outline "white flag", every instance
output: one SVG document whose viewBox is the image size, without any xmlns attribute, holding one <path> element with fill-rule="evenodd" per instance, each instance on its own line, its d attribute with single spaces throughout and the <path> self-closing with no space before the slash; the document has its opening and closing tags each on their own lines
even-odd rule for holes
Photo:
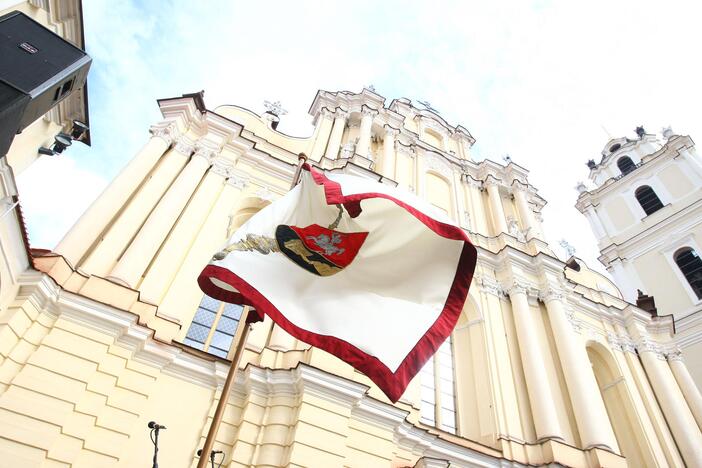
<svg viewBox="0 0 702 468">
<path fill-rule="evenodd" d="M 294 337 L 335 355 L 370 377 L 393 402 L 398 400 L 409 382 L 451 333 L 462 309 L 474 271 L 477 252 L 462 229 L 454 224 L 445 213 L 413 195 L 370 180 L 347 175 L 323 174 L 305 165 L 298 185 L 283 197 L 261 210 L 234 233 L 227 245 L 203 271 L 198 281 L 204 292 L 217 299 L 252 306 L 260 315 L 265 314 Z"/>
</svg>

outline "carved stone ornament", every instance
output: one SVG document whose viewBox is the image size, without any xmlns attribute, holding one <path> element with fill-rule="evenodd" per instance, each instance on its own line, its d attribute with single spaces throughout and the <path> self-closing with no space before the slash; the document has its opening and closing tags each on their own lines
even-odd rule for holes
<svg viewBox="0 0 702 468">
<path fill-rule="evenodd" d="M 229 178 L 227 180 L 227 184 L 232 186 L 240 190 L 242 190 L 246 187 L 247 183 L 247 182 L 244 178 L 234 174 L 231 174 Z"/>
<path fill-rule="evenodd" d="M 178 138 L 175 146 L 175 150 L 185 155 L 190 156 L 193 152 L 195 148 L 194 142 L 185 136 L 180 136 L 182 137 Z"/>
<path fill-rule="evenodd" d="M 363 116 L 368 116 L 373 117 L 379 114 L 379 111 L 368 107 L 364 105 L 361 111 L 361 112 Z"/>
<path fill-rule="evenodd" d="M 217 153 L 217 151 L 207 146 L 203 146 L 197 145 L 195 153 L 193 154 L 193 158 L 201 158 L 205 159 L 210 164 L 215 157 Z"/>
<path fill-rule="evenodd" d="M 229 176 L 232 168 L 233 168 L 233 164 L 228 160 L 222 157 L 215 157 L 213 161 L 212 160 L 212 165 L 210 171 L 225 178 Z"/>
<path fill-rule="evenodd" d="M 157 137 L 162 139 L 170 146 L 174 140 L 178 138 L 179 134 L 177 127 L 174 123 L 163 125 L 155 125 L 150 128 L 150 132 L 153 137 Z"/>
<path fill-rule="evenodd" d="M 358 142 L 358 138 L 356 138 L 356 139 L 348 141 L 343 145 L 341 147 L 341 157 L 344 158 L 351 158 L 355 152 L 356 146 Z"/>
<path fill-rule="evenodd" d="M 346 120 L 348 118 L 349 114 L 349 112 L 343 109 L 339 108 L 337 108 L 334 114 L 336 119 L 337 118 Z"/>
<path fill-rule="evenodd" d="M 526 283 L 519 280 L 517 280 L 503 288 L 509 295 L 518 294 L 526 294 L 530 291 L 530 286 Z"/>
<path fill-rule="evenodd" d="M 640 353 L 645 352 L 651 352 L 655 354 L 657 358 L 661 360 L 665 360 L 666 358 L 660 345 L 654 342 L 646 337 L 644 337 L 639 340 L 636 347 Z"/>
<path fill-rule="evenodd" d="M 488 277 L 482 276 L 478 276 L 474 279 L 480 287 L 480 290 L 485 293 L 500 297 L 504 295 L 504 292 L 499 283 L 495 279 Z"/>
<path fill-rule="evenodd" d="M 680 349 L 677 348 L 668 353 L 667 357 L 669 361 L 682 361 L 683 359 L 682 353 Z"/>
<path fill-rule="evenodd" d="M 432 153 L 426 153 L 425 162 L 427 170 L 432 170 L 438 173 L 450 181 L 452 177 L 452 170 L 449 164 L 437 156 Z"/>
<path fill-rule="evenodd" d="M 539 292 L 539 298 L 542 302 L 546 303 L 555 300 L 563 302 L 565 297 L 563 291 L 554 288 L 550 286 Z"/>
</svg>

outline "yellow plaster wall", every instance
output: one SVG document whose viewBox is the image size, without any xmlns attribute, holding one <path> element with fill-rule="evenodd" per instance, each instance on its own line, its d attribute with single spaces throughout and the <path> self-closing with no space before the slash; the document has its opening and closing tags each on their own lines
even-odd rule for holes
<svg viewBox="0 0 702 468">
<path fill-rule="evenodd" d="M 636 221 L 633 214 L 626 203 L 623 198 L 616 198 L 607 201 L 603 206 L 602 211 L 605 213 L 612 223 L 617 231 L 621 231 L 629 227 Z"/>
<path fill-rule="evenodd" d="M 690 193 L 693 189 L 692 181 L 683 173 L 678 165 L 673 164 L 666 167 L 658 173 L 658 177 L 663 183 L 666 189 L 674 199 L 680 198 Z"/>
</svg>

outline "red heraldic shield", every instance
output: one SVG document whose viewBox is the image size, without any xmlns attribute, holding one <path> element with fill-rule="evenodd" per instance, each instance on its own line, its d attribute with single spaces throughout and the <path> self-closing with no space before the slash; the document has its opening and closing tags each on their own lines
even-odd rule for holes
<svg viewBox="0 0 702 468">
<path fill-rule="evenodd" d="M 466 299 L 478 254 L 462 229 L 444 213 L 416 196 L 368 179 L 342 174 L 324 174 L 305 165 L 298 186 L 254 215 L 236 231 L 197 279 L 204 292 L 217 299 L 251 306 L 260 314 L 268 315 L 277 325 L 296 338 L 335 355 L 369 377 L 393 402 L 399 399 L 410 381 L 446 340 L 456 324 Z"/>
<path fill-rule="evenodd" d="M 338 273 L 352 262 L 369 233 L 365 232 L 344 233 L 314 224 L 303 228 L 295 226 L 279 225 L 276 229 L 276 240 L 282 253 L 298 265 L 314 274 L 321 276 L 328 276 Z"/>
</svg>

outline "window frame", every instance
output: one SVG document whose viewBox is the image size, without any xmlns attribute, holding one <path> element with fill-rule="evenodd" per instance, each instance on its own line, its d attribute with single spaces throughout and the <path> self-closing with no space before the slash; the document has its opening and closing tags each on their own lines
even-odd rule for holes
<svg viewBox="0 0 702 468">
<path fill-rule="evenodd" d="M 677 257 L 685 252 L 692 252 L 694 257 L 696 257 L 702 264 L 702 260 L 698 251 L 692 247 L 686 245 L 677 249 L 673 253 L 672 258 L 681 274 L 685 280 L 687 284 L 698 301 L 702 300 L 702 286 L 700 289 L 698 294 L 693 287 L 690 280 L 683 270 L 679 262 Z"/>
<path fill-rule="evenodd" d="M 451 434 L 458 435 L 460 430 L 459 425 L 456 380 L 455 352 L 454 347 L 454 340 L 451 334 L 445 342 L 449 342 L 451 361 L 451 383 L 453 387 L 450 392 L 453 398 L 453 425 L 451 426 L 444 424 L 442 411 L 444 407 L 442 403 L 445 393 L 441 385 L 441 360 L 440 356 L 441 346 L 437 351 L 422 368 L 419 373 L 420 381 L 420 396 L 419 421 L 423 424 Z M 424 418 L 422 414 L 424 409 L 425 401 L 424 387 L 428 388 L 428 385 L 422 385 L 426 382 L 425 378 L 430 381 L 433 392 L 432 398 L 434 402 L 426 402 L 432 404 L 433 408 L 433 421 Z M 432 371 L 432 380 L 429 380 L 427 373 L 423 370 L 431 364 Z"/>
<path fill-rule="evenodd" d="M 616 164 L 620 172 L 622 177 L 627 175 L 635 171 L 637 167 L 636 163 L 627 155 L 623 155 L 616 160 Z M 628 160 L 631 165 L 629 170 L 625 172 L 625 171 L 620 164 L 620 161 L 625 161 L 623 160 Z"/>
<path fill-rule="evenodd" d="M 236 327 L 233 333 L 231 342 L 225 356 L 221 356 L 210 351 L 210 346 L 219 351 L 223 349 L 212 345 L 213 338 L 216 332 L 224 333 L 229 336 L 229 333 L 219 329 L 221 319 L 224 315 L 225 308 L 231 304 L 223 301 L 219 301 L 207 295 L 203 295 L 198 305 L 196 310 L 183 338 L 183 344 L 199 350 L 211 355 L 226 359 L 230 359 L 234 351 L 232 348 L 233 341 L 236 331 Z M 197 322 L 194 322 L 195 315 L 202 307 L 203 300 L 208 297 L 212 300 L 218 302 L 217 308 L 215 312 L 215 316 L 213 320 L 206 338 L 201 349 L 189 343 L 185 340 L 197 341 L 187 337 L 193 324 L 205 326 Z M 238 328 L 240 320 L 241 314 L 239 314 L 239 319 L 236 319 L 236 326 Z M 239 306 L 243 312 L 245 306 Z M 232 317 L 227 318 L 234 320 Z"/>
<path fill-rule="evenodd" d="M 644 212 L 646 217 L 652 215 L 661 210 L 666 206 L 663 202 L 658 194 L 651 185 L 647 184 L 643 184 L 636 187 L 633 191 L 634 196 L 643 212 Z M 643 190 L 647 188 L 655 197 L 660 205 L 661 206 L 650 212 L 647 211 L 638 195 Z"/>
<path fill-rule="evenodd" d="M 674 258 L 674 254 L 681 249 L 687 247 L 691 248 L 699 253 L 702 251 L 693 234 L 689 234 L 670 243 L 668 247 L 662 252 L 672 270 L 678 279 L 683 288 L 686 292 L 691 302 L 693 308 L 702 304 L 702 299 L 699 299 L 678 266 Z"/>
</svg>

